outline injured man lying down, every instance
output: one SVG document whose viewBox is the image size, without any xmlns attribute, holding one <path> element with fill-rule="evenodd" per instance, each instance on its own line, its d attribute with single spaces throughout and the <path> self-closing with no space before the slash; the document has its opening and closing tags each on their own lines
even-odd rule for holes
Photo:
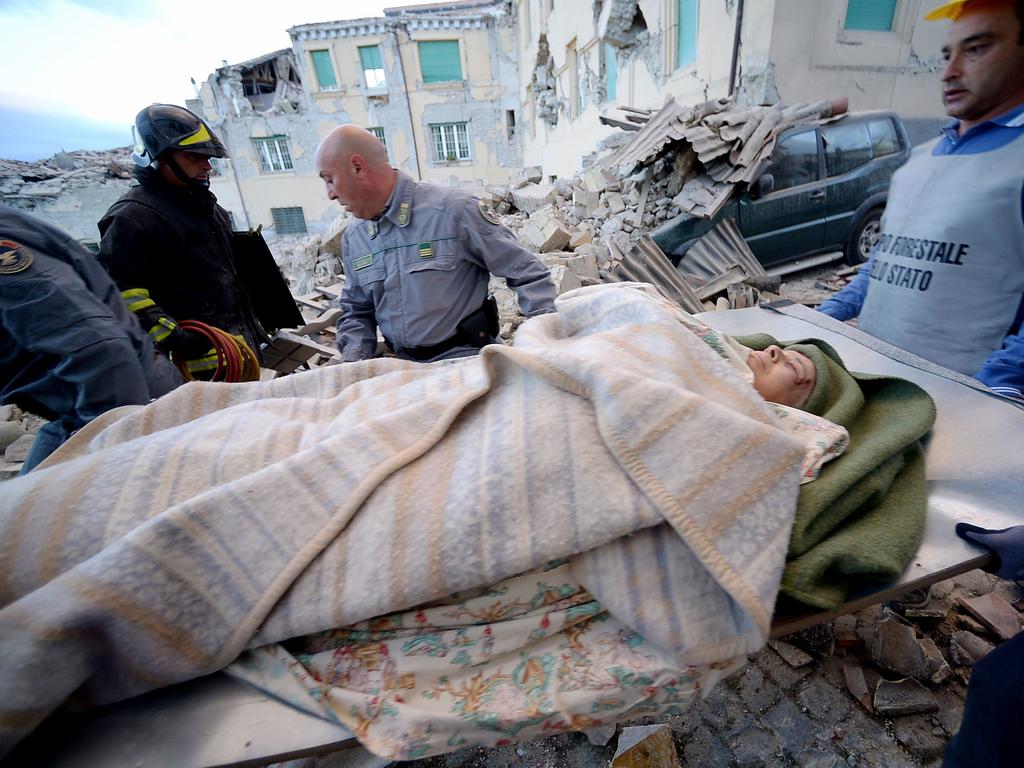
<svg viewBox="0 0 1024 768">
<path fill-rule="evenodd" d="M 642 284 L 585 287 L 559 297 L 556 313 L 532 318 L 519 329 L 513 346 L 490 345 L 478 357 L 429 365 L 383 358 L 329 367 L 274 380 L 233 385 L 190 383 L 148 406 L 127 406 L 96 419 L 29 475 L 2 484 L 0 505 L 0 751 L 7 752 L 56 707 L 104 704 L 224 668 L 297 706 L 346 725 L 369 750 L 389 759 L 409 759 L 475 745 L 487 746 L 684 710 L 765 644 L 777 600 L 821 608 L 837 607 L 856 579 L 892 580 L 905 568 L 924 530 L 925 488 L 921 439 L 931 428 L 935 406 L 919 387 L 898 379 L 849 373 L 829 345 L 813 340 L 781 345 L 765 335 L 733 339 L 702 324 Z"/>
</svg>

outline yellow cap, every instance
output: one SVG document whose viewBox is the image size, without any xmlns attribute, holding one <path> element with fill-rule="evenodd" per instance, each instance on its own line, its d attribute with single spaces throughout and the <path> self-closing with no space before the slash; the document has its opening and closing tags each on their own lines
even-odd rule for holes
<svg viewBox="0 0 1024 768">
<path fill-rule="evenodd" d="M 945 19 L 956 20 L 962 12 L 964 5 L 970 0 L 949 0 L 936 8 L 924 16 L 925 20 L 931 21 Z"/>
<path fill-rule="evenodd" d="M 1011 0 L 950 0 L 937 7 L 923 17 L 926 20 L 931 21 L 944 19 L 957 20 L 963 12 L 966 5 L 973 3 L 980 7 L 991 7 L 1007 5 L 1012 5 Z"/>
</svg>

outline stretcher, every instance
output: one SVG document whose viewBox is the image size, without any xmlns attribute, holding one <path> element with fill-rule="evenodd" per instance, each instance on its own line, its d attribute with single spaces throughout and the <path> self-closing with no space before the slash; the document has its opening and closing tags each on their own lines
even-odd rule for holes
<svg viewBox="0 0 1024 768">
<path fill-rule="evenodd" d="M 783 341 L 819 337 L 834 346 L 851 370 L 899 376 L 919 384 L 934 397 L 939 415 L 925 449 L 929 486 L 928 518 L 920 549 L 901 577 L 889 585 L 864 585 L 839 611 L 775 617 L 773 636 L 781 636 L 987 564 L 990 555 L 954 535 L 954 523 L 964 520 L 989 529 L 1024 524 L 1024 473 L 1020 472 L 1020 435 L 1024 433 L 1024 405 L 993 394 L 972 379 L 934 365 L 874 339 L 856 329 L 801 306 L 792 304 L 708 313 L 700 317 L 714 328 L 737 335 L 764 331 Z M 342 725 L 298 710 L 220 672 L 114 705 L 84 712 L 55 714 L 4 761 L 4 765 L 43 765 L 59 768 L 102 765 L 111 768 L 134 766 L 256 766 L 306 756 L 325 754 L 358 745 Z"/>
</svg>

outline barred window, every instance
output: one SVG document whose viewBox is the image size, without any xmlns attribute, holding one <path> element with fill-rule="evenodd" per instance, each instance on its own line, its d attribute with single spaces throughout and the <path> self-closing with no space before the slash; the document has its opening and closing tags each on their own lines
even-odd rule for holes
<svg viewBox="0 0 1024 768">
<path fill-rule="evenodd" d="M 390 150 L 387 143 L 384 130 L 382 127 L 370 127 L 368 130 L 383 144 L 390 161 Z"/>
<path fill-rule="evenodd" d="M 434 149 L 434 156 L 435 162 L 470 160 L 470 152 L 468 136 L 468 125 L 464 122 L 457 123 L 431 124 L 430 126 Z"/>
<path fill-rule="evenodd" d="M 260 159 L 261 169 L 263 173 L 292 170 L 293 166 L 285 136 L 271 136 L 271 137 L 252 139 Z"/>
<path fill-rule="evenodd" d="M 284 208 L 271 208 L 275 231 L 280 235 L 293 234 L 306 234 L 307 230 L 306 223 L 304 219 L 303 209 L 300 207 L 288 207 Z"/>
</svg>

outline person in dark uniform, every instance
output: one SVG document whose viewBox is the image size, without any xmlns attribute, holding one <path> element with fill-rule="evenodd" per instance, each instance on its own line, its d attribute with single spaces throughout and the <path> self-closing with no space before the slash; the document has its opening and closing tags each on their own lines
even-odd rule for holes
<svg viewBox="0 0 1024 768">
<path fill-rule="evenodd" d="M 22 471 L 28 472 L 64 442 L 74 432 L 105 411 L 124 405 L 144 404 L 182 382 L 179 374 L 169 363 L 155 355 L 152 343 L 124 304 L 116 286 L 91 253 L 65 233 L 20 211 L 0 204 L 0 348 L 0 398 L 4 404 L 10 403 L 49 420 L 37 435 Z"/>
<path fill-rule="evenodd" d="M 343 362 L 371 358 L 376 352 L 378 327 L 398 358 L 425 362 L 475 354 L 497 337 L 497 310 L 487 292 L 490 273 L 503 278 L 517 292 L 520 307 L 528 317 L 554 311 L 555 287 L 547 267 L 506 229 L 487 205 L 458 189 L 417 181 L 389 166 L 385 148 L 376 137 L 361 127 L 345 124 L 333 130 L 319 146 L 316 157 L 319 176 L 325 181 L 329 198 L 338 201 L 359 220 L 343 234 L 342 254 L 346 283 L 339 301 L 342 312 L 337 324 L 337 342 Z"/>
<path fill-rule="evenodd" d="M 155 103 L 137 114 L 135 126 L 137 142 L 133 156 L 138 184 L 111 206 L 98 224 L 102 238 L 98 258 L 120 288 L 123 297 L 160 352 L 185 361 L 188 373 L 201 377 L 217 368 L 217 358 L 206 335 L 179 327 L 183 320 L 199 321 L 243 340 L 258 359 L 261 344 L 269 340 L 256 315 L 233 262 L 230 219 L 209 189 L 210 157 L 226 158 L 227 150 L 202 119 L 182 107 Z"/>
</svg>

